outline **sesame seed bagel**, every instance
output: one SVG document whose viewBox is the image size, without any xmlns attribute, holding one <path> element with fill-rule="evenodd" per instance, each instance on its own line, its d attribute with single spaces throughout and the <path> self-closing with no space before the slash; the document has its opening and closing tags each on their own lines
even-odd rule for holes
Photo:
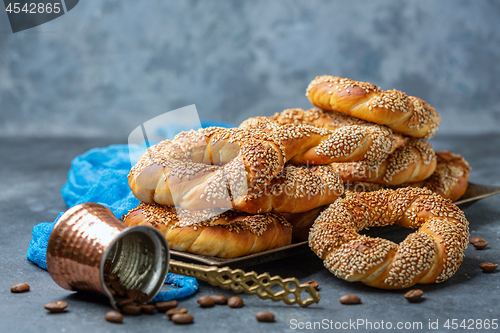
<svg viewBox="0 0 500 333">
<path fill-rule="evenodd" d="M 384 136 L 387 135 L 387 131 L 392 132 L 392 130 L 385 126 L 376 124 L 335 111 L 326 111 L 316 108 L 312 108 L 308 110 L 304 110 L 300 108 L 293 108 L 289 109 L 286 109 L 280 113 L 275 113 L 274 115 L 266 118 L 279 122 L 281 124 L 292 124 L 309 125 L 330 130 L 334 130 L 344 126 L 350 126 L 354 125 L 363 126 L 369 126 L 382 127 L 386 130 L 382 132 Z M 406 143 L 407 138 L 399 134 L 393 134 L 393 140 L 391 152 L 398 147 Z M 240 127 L 247 127 L 256 121 L 264 117 L 255 117 L 248 119 L 241 124 Z"/>
<path fill-rule="evenodd" d="M 420 138 L 432 138 L 437 130 L 441 120 L 433 107 L 421 99 L 406 94 L 397 90 L 382 91 L 379 87 L 369 83 L 356 81 L 335 76 L 323 75 L 315 78 L 308 86 L 306 94 L 312 104 L 322 109 L 341 112 L 355 117 L 379 124 L 385 125 L 397 132 L 405 135 Z"/>
<path fill-rule="evenodd" d="M 257 193 L 239 197 L 233 201 L 233 205 L 236 209 L 255 214 L 259 214 L 264 212 L 281 213 L 301 213 L 315 208 L 333 203 L 336 199 L 344 194 L 344 184 L 337 173 L 332 166 L 328 165 L 310 166 L 287 164 L 281 173 L 271 181 L 269 185 Z"/>
<path fill-rule="evenodd" d="M 278 136 L 285 147 L 297 146 L 301 149 L 292 149 L 287 156 L 287 160 L 295 163 L 317 165 L 349 161 L 368 161 L 372 162 L 384 160 L 391 151 L 393 146 L 392 131 L 382 126 L 366 126 L 358 125 L 342 126 L 331 130 L 305 124 L 283 124 L 266 117 L 253 117 L 240 124 L 240 128 L 256 129 L 272 133 Z"/>
<path fill-rule="evenodd" d="M 422 284 L 443 282 L 452 276 L 458 269 L 463 259 L 469 236 L 468 222 L 462 211 L 448 200 L 426 189 L 414 188 L 404 188 L 395 190 L 381 190 L 373 192 L 360 193 L 348 192 L 344 198 L 339 199 L 322 212 L 315 222 L 309 234 L 309 246 L 324 261 L 324 265 L 336 276 L 348 281 L 360 281 L 370 286 L 385 289 L 398 289 L 410 287 L 418 283 Z M 358 232 L 368 227 L 393 225 L 394 224 L 417 230 L 399 244 L 388 240 L 361 235 Z"/>
<path fill-rule="evenodd" d="M 455 201 L 462 197 L 467 189 L 469 176 L 471 168 L 466 160 L 462 156 L 446 151 L 441 151 L 436 153 L 437 159 L 437 164 L 435 172 L 427 179 L 421 182 L 406 184 L 409 186 L 426 188 L 440 195 L 445 198 Z"/>
<path fill-rule="evenodd" d="M 138 207 L 132 210 L 124 217 L 124 221 L 128 226 L 145 225 L 158 229 L 165 237 L 170 249 L 178 250 L 206 256 L 214 256 L 227 258 L 238 257 L 285 246 L 291 244 L 291 227 L 285 219 L 279 215 L 273 214 L 250 215 L 239 211 L 230 210 L 212 218 L 210 212 L 193 212 L 178 210 L 182 216 L 180 220 L 174 207 L 140 203 Z M 203 218 L 205 213 L 207 218 Z"/>
<path fill-rule="evenodd" d="M 385 188 L 397 189 L 398 188 L 411 186 L 412 187 L 426 188 L 443 197 L 450 200 L 455 201 L 462 197 L 466 191 L 468 186 L 468 181 L 471 168 L 466 160 L 462 156 L 446 151 L 436 152 L 437 162 L 436 169 L 430 177 L 422 181 L 414 183 L 405 183 L 400 185 L 392 186 L 366 182 L 354 182 L 345 190 L 347 191 L 355 187 L 360 191 L 367 192 L 374 191 Z"/>
<path fill-rule="evenodd" d="M 264 131 L 211 127 L 197 131 L 181 132 L 172 140 L 165 140 L 147 149 L 138 162 L 131 170 L 129 176 L 129 185 L 134 195 L 140 200 L 147 203 L 157 203 L 165 205 L 181 205 L 182 209 L 201 210 L 215 207 L 232 208 L 231 201 L 239 196 L 258 192 L 270 183 L 283 169 L 286 159 L 285 148 L 276 137 Z"/>
<path fill-rule="evenodd" d="M 344 182 L 360 182 L 362 181 L 387 185 L 397 185 L 405 183 L 422 181 L 429 177 L 436 169 L 437 161 L 435 153 L 431 146 L 428 142 L 414 138 L 410 138 L 404 145 L 399 147 L 385 160 L 380 163 L 352 162 L 344 163 L 335 163 L 331 164 L 340 175 Z"/>
</svg>

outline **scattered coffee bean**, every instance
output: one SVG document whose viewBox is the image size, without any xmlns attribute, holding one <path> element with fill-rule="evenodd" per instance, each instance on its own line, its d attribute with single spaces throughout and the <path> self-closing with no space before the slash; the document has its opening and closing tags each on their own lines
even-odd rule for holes
<svg viewBox="0 0 500 333">
<path fill-rule="evenodd" d="M 121 310 L 124 314 L 131 315 L 139 315 L 141 312 L 141 308 L 140 306 L 132 305 L 127 305 L 123 307 L 122 306 Z"/>
<path fill-rule="evenodd" d="M 471 239 L 469 240 L 471 244 L 473 244 L 479 241 L 484 241 L 484 239 L 480 237 L 471 237 L 473 238 L 469 238 Z"/>
<path fill-rule="evenodd" d="M 128 305 L 132 305 L 134 301 L 130 298 L 125 298 L 127 299 L 123 299 L 116 302 L 116 306 L 120 308 L 121 308 Z"/>
<path fill-rule="evenodd" d="M 498 268 L 498 264 L 494 264 L 490 262 L 486 262 L 488 263 L 481 263 L 479 266 L 483 271 L 488 273 L 492 272 Z"/>
<path fill-rule="evenodd" d="M 188 324 L 193 323 L 194 317 L 191 315 L 187 313 L 180 313 L 172 315 L 171 320 L 176 324 Z"/>
<path fill-rule="evenodd" d="M 165 312 L 170 309 L 176 308 L 178 306 L 178 302 L 177 300 L 173 300 L 171 301 L 161 302 L 157 302 L 155 305 L 158 311 L 161 312 Z"/>
<path fill-rule="evenodd" d="M 270 312 L 262 311 L 261 311 L 256 314 L 256 319 L 260 322 L 274 322 L 275 320 L 274 314 Z"/>
<path fill-rule="evenodd" d="M 117 323 L 122 323 L 123 321 L 123 315 L 120 313 L 116 311 L 110 311 L 106 313 L 105 318 L 108 322 Z"/>
<path fill-rule="evenodd" d="M 419 289 L 414 289 L 409 291 L 404 294 L 405 299 L 406 299 L 410 302 L 414 302 L 420 299 L 423 294 L 423 291 Z"/>
<path fill-rule="evenodd" d="M 52 313 L 58 313 L 64 311 L 68 305 L 68 303 L 64 301 L 56 301 L 58 302 L 53 302 L 45 304 L 44 307 Z"/>
<path fill-rule="evenodd" d="M 243 301 L 240 297 L 236 296 L 232 296 L 228 301 L 227 303 L 229 307 L 234 308 L 240 308 L 244 306 L 244 302 Z"/>
<path fill-rule="evenodd" d="M 116 293 L 113 289 L 109 288 L 108 289 L 108 290 L 113 297 L 114 295 L 115 297 Z"/>
<path fill-rule="evenodd" d="M 211 298 L 206 296 L 201 296 L 197 301 L 198 304 L 200 304 L 200 307 L 205 308 L 212 307 L 215 305 L 215 301 Z"/>
<path fill-rule="evenodd" d="M 360 298 L 358 296 L 347 294 L 349 295 L 345 295 L 339 298 L 340 302 L 340 303 L 345 304 L 360 304 L 361 302 Z"/>
<path fill-rule="evenodd" d="M 318 290 L 319 288 L 319 283 L 313 280 L 306 282 L 311 285 L 314 289 Z"/>
<path fill-rule="evenodd" d="M 189 311 L 185 308 L 184 308 L 180 307 L 182 308 L 177 308 L 169 309 L 166 313 L 166 315 L 170 318 L 175 314 L 183 314 L 188 312 Z"/>
<path fill-rule="evenodd" d="M 132 299 L 136 302 L 140 303 L 144 303 L 148 302 L 149 298 L 147 294 L 141 291 L 136 289 L 132 289 L 127 292 L 128 297 Z"/>
<path fill-rule="evenodd" d="M 153 314 L 155 312 L 156 308 L 154 305 L 150 304 L 142 304 L 141 306 L 140 304 L 141 311 L 146 314 Z"/>
<path fill-rule="evenodd" d="M 219 294 L 214 295 L 210 296 L 211 299 L 213 299 L 215 304 L 220 305 L 226 305 L 228 301 L 226 296 Z"/>
<path fill-rule="evenodd" d="M 488 242 L 484 240 L 480 241 L 482 240 L 478 241 L 477 240 L 474 244 L 473 242 L 474 247 L 478 250 L 481 250 L 487 247 L 488 243 Z"/>
<path fill-rule="evenodd" d="M 14 285 L 10 288 L 10 291 L 13 293 L 21 293 L 26 292 L 30 290 L 30 286 L 26 283 L 18 283 Z"/>
</svg>

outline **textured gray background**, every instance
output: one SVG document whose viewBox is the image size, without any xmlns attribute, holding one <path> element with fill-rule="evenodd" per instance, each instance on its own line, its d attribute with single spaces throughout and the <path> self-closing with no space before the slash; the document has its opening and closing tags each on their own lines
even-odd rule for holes
<svg viewBox="0 0 500 333">
<path fill-rule="evenodd" d="M 443 117 L 440 133 L 458 133 L 499 132 L 500 118 L 500 1 L 176 1 L 152 0 L 145 1 L 86 0 L 62 17 L 38 27 L 14 34 L 10 30 L 5 12 L 0 13 L 0 135 L 41 136 L 77 135 L 86 136 L 111 135 L 125 140 L 131 130 L 146 120 L 170 110 L 195 103 L 202 119 L 223 120 L 237 124 L 248 116 L 271 114 L 289 107 L 310 107 L 304 95 L 306 86 L 315 75 L 332 74 L 371 82 L 385 89 L 396 88 L 425 99 L 435 107 Z"/>
</svg>

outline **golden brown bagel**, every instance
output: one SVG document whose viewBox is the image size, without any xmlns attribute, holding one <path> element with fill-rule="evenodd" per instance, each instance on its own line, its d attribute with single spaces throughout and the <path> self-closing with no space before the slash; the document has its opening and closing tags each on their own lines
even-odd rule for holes
<svg viewBox="0 0 500 333">
<path fill-rule="evenodd" d="M 304 110 L 300 108 L 293 108 L 289 109 L 286 109 L 280 113 L 275 113 L 275 115 L 268 117 L 255 117 L 245 120 L 239 127 L 248 127 L 260 119 L 266 118 L 284 124 L 309 125 L 330 130 L 334 130 L 341 127 L 354 125 L 361 126 L 373 126 L 378 127 L 383 126 L 376 124 L 335 111 L 326 111 L 316 108 L 312 108 L 308 110 Z M 407 142 L 408 138 L 398 134 L 393 134 L 393 143 L 390 152 Z M 387 131 L 393 132 L 392 130 L 384 126 L 385 131 L 382 132 L 385 137 Z"/>
<path fill-rule="evenodd" d="M 448 200 L 426 189 L 412 188 L 404 188 L 395 190 L 381 190 L 373 192 L 358 193 L 350 192 L 343 198 L 337 200 L 319 215 L 310 231 L 309 244 L 313 251 L 324 261 L 324 265 L 335 275 L 347 281 L 360 281 L 370 286 L 385 289 L 397 289 L 410 287 L 415 284 L 437 283 L 445 281 L 453 275 L 459 267 L 463 259 L 469 236 L 468 223 L 462 211 Z M 358 234 L 360 230 L 368 227 L 392 225 L 394 224 L 418 230 L 399 244 L 380 238 L 374 238 Z"/>
<path fill-rule="evenodd" d="M 344 182 L 366 182 L 377 183 L 385 185 L 397 185 L 405 183 L 422 181 L 429 177 L 436 169 L 437 159 L 434 151 L 429 143 L 420 139 L 411 138 L 407 143 L 397 149 L 385 160 L 381 163 L 352 162 L 342 163 L 335 163 L 331 164 L 340 175 Z"/>
<path fill-rule="evenodd" d="M 165 237 L 170 249 L 208 256 L 213 256 L 229 258 L 247 255 L 288 245 L 291 243 L 291 227 L 283 217 L 273 214 L 250 215 L 233 209 L 213 218 L 209 212 L 208 219 L 203 219 L 204 212 L 197 212 L 181 211 L 182 217 L 180 222 L 175 207 L 141 203 L 138 207 L 130 211 L 128 215 L 124 217 L 124 221 L 128 226 L 145 225 L 158 229 Z"/>
<path fill-rule="evenodd" d="M 408 96 L 404 93 L 396 90 L 383 91 L 378 87 L 369 83 L 356 81 L 335 76 L 323 75 L 315 78 L 308 86 L 306 94 L 312 104 L 322 109 L 341 112 L 351 116 L 387 126 L 399 133 L 409 136 L 420 138 L 432 138 L 437 130 L 441 120 L 434 108 L 424 101 L 416 97 Z"/>
<path fill-rule="evenodd" d="M 385 188 L 389 188 L 393 189 L 410 186 L 413 187 L 426 188 L 438 194 L 444 198 L 454 201 L 458 200 L 465 192 L 468 186 L 469 173 L 471 168 L 466 160 L 462 156 L 446 151 L 436 152 L 437 162 L 436 168 L 430 177 L 422 181 L 414 183 L 406 183 L 395 186 L 389 186 L 380 184 L 364 182 L 355 182 L 351 184 L 346 184 L 346 192 L 356 187 L 358 191 L 370 192 Z"/>
<path fill-rule="evenodd" d="M 310 166 L 287 164 L 281 173 L 277 177 L 272 180 L 270 184 L 261 191 L 256 194 L 243 196 L 238 198 L 233 201 L 233 206 L 243 211 L 254 214 L 258 214 L 266 212 L 279 213 L 299 213 L 332 203 L 339 197 L 344 194 L 344 189 L 343 182 L 333 168 L 329 165 Z"/>
<path fill-rule="evenodd" d="M 392 150 L 393 142 L 392 131 L 382 126 L 368 126 L 356 125 L 342 126 L 331 130 L 305 124 L 283 124 L 266 117 L 256 117 L 245 120 L 239 127 L 254 130 L 261 130 L 277 135 L 285 147 L 293 145 L 301 147 L 300 151 L 294 151 L 287 160 L 295 163 L 315 165 L 328 164 L 334 162 L 357 161 L 369 161 L 373 162 L 385 159 Z"/>
<path fill-rule="evenodd" d="M 467 191 L 469 175 L 471 169 L 468 162 L 461 156 L 447 151 L 441 151 L 436 153 L 437 159 L 437 164 L 436 169 L 432 175 L 423 181 L 416 183 L 410 183 L 405 185 L 409 186 L 426 188 L 440 195 L 453 201 L 457 200 Z"/>
<path fill-rule="evenodd" d="M 169 205 L 182 204 L 181 208 L 193 210 L 201 210 L 214 207 L 231 208 L 231 199 L 261 190 L 270 183 L 272 179 L 280 173 L 286 161 L 286 153 L 281 143 L 276 137 L 265 132 L 212 127 L 210 128 L 180 133 L 172 141 L 165 140 L 147 149 L 138 162 L 131 170 L 129 176 L 129 185 L 134 195 L 142 202 Z"/>
</svg>

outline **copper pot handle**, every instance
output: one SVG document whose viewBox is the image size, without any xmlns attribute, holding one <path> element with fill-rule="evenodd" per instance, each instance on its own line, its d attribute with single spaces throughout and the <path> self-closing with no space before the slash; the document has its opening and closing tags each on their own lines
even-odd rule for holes
<svg viewBox="0 0 500 333">
<path fill-rule="evenodd" d="M 169 272 L 194 277 L 206 281 L 215 286 L 218 286 L 224 289 L 230 289 L 237 293 L 243 292 L 249 295 L 256 295 L 262 299 L 270 299 L 273 301 L 282 301 L 289 305 L 298 304 L 302 307 L 306 307 L 314 303 L 318 303 L 321 297 L 317 290 L 314 287 L 307 283 L 300 284 L 297 278 L 283 278 L 279 276 L 270 276 L 268 272 L 258 275 L 255 271 L 247 272 L 240 269 L 233 269 L 226 267 L 207 266 L 183 262 L 170 259 L 170 265 Z M 303 290 L 310 296 L 303 300 L 301 297 Z M 277 292 L 271 289 L 274 286 L 278 286 L 283 289 Z"/>
</svg>

